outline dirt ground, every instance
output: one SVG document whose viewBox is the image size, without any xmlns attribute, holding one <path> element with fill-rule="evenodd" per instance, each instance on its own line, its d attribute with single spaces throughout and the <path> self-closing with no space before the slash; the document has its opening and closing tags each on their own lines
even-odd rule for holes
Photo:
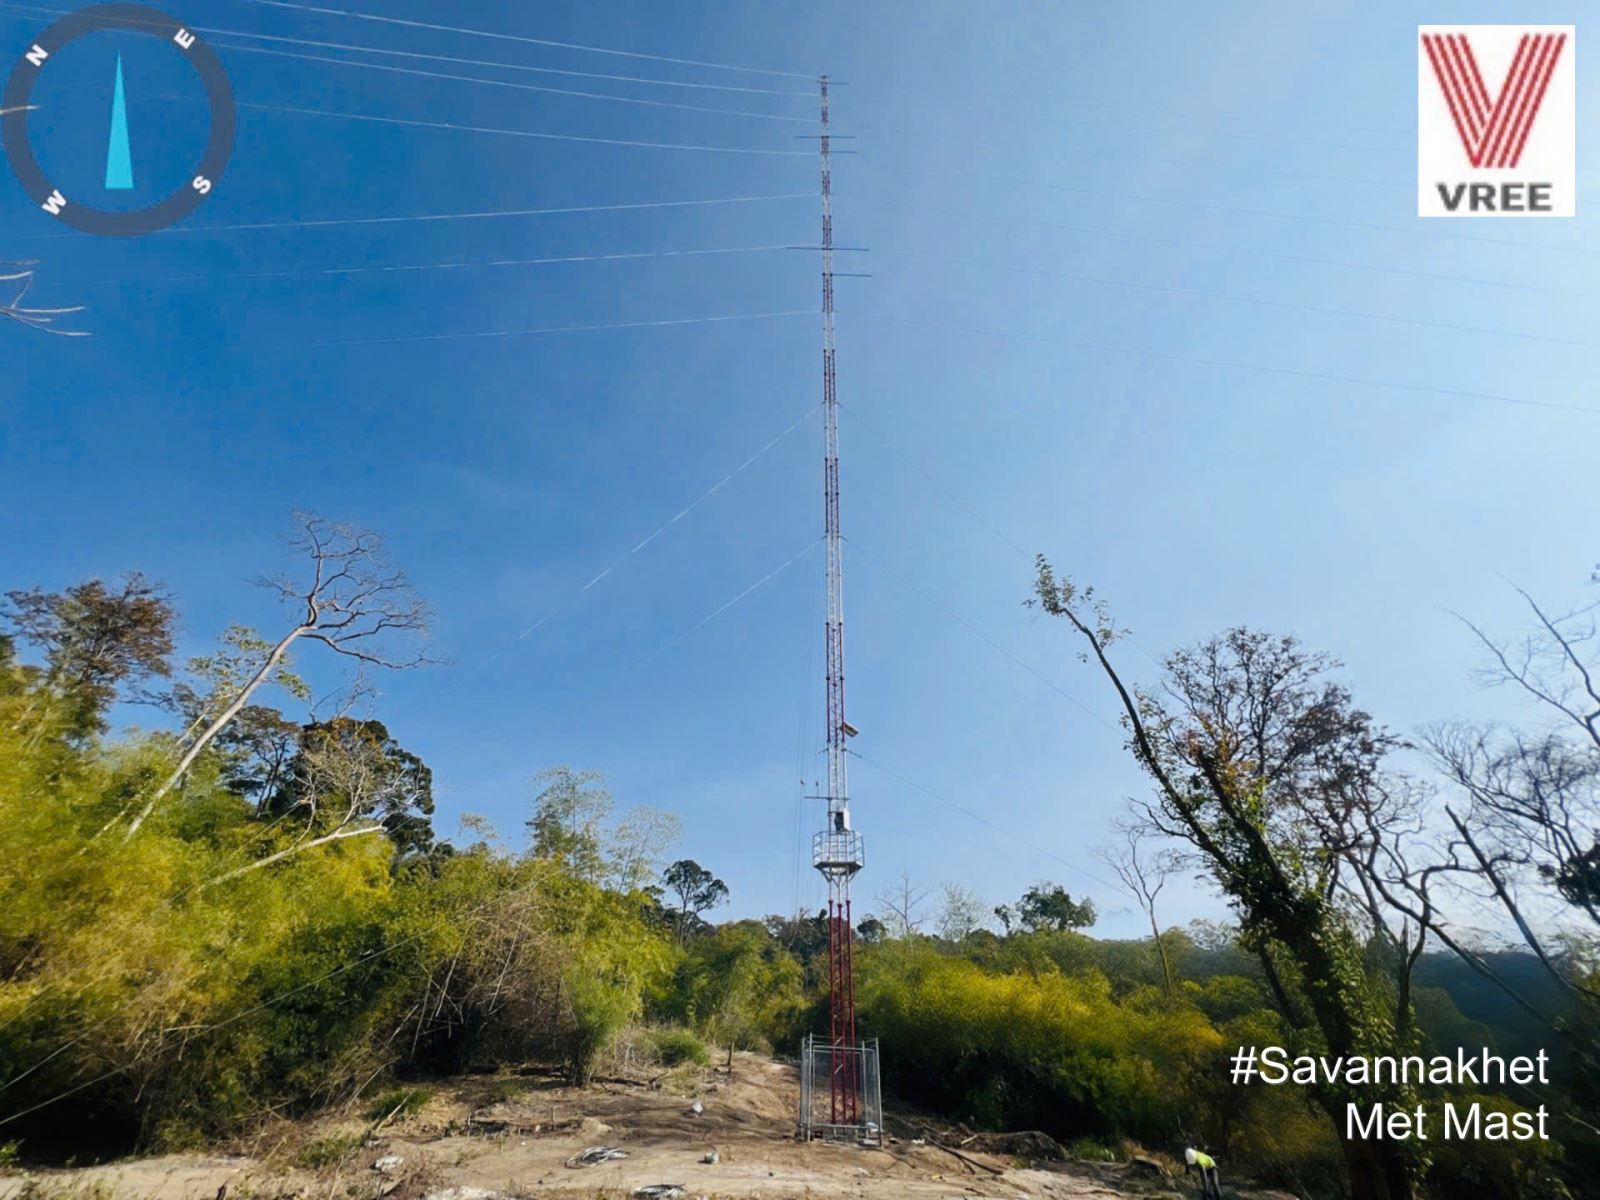
<svg viewBox="0 0 1600 1200">
<path fill-rule="evenodd" d="M 134 1200 L 550 1200 L 628 1196 L 651 1184 L 681 1184 L 685 1200 L 812 1198 L 816 1200 L 880 1200 L 967 1196 L 1033 1200 L 1198 1196 L 1195 1179 L 1163 1178 L 1153 1166 L 1034 1161 L 977 1150 L 980 1137 L 957 1149 L 960 1139 L 890 1115 L 891 1137 L 878 1149 L 795 1140 L 798 1076 L 794 1066 L 743 1053 L 726 1069 L 683 1068 L 652 1080 L 604 1079 L 578 1090 L 538 1076 L 468 1077 L 440 1087 L 416 1113 L 379 1126 L 361 1116 L 332 1113 L 265 1132 L 245 1155 L 169 1155 L 93 1167 L 0 1176 L 0 1200 L 74 1193 Z M 595 1146 L 612 1146 L 627 1156 L 589 1166 L 575 1165 L 576 1156 Z M 1282 1193 L 1233 1192 L 1242 1200 L 1292 1200 Z"/>
</svg>

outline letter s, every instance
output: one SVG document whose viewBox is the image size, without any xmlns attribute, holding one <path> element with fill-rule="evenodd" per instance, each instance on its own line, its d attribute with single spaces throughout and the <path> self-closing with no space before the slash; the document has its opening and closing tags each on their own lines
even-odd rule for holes
<svg viewBox="0 0 1600 1200">
<path fill-rule="evenodd" d="M 1286 1053 L 1282 1047 L 1274 1046 L 1265 1046 L 1260 1053 L 1259 1073 L 1262 1082 L 1272 1085 L 1280 1085 L 1288 1080 L 1289 1074 Z"/>
</svg>

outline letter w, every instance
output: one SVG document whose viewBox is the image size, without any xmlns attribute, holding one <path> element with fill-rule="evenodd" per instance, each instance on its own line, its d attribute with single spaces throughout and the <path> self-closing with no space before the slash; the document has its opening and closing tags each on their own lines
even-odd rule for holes
<svg viewBox="0 0 1600 1200">
<path fill-rule="evenodd" d="M 1566 34 L 1522 34 L 1515 55 L 1497 97 L 1490 99 L 1466 34 L 1423 34 L 1423 42 L 1471 165 L 1476 168 L 1516 167 L 1566 40 Z"/>
</svg>

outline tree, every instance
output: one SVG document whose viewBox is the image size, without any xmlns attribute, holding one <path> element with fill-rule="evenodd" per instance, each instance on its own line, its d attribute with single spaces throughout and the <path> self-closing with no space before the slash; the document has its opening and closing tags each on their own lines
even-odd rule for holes
<svg viewBox="0 0 1600 1200">
<path fill-rule="evenodd" d="M 52 308 L 40 308 L 23 305 L 34 281 L 36 262 L 0 262 L 0 285 L 12 285 L 10 299 L 0 300 L 0 316 L 29 328 L 64 337 L 88 337 L 87 332 L 55 328 L 54 323 L 58 317 L 84 311 L 82 306 Z M 10 110 L 0 109 L 0 114 Z"/>
<path fill-rule="evenodd" d="M 661 862 L 681 837 L 682 823 L 676 815 L 657 808 L 641 806 L 626 811 L 607 839 L 607 875 L 609 883 L 618 890 L 626 892 L 643 890 L 655 879 Z"/>
<path fill-rule="evenodd" d="M 888 932 L 882 921 L 873 916 L 869 915 L 856 925 L 856 935 L 863 943 L 871 945 L 882 941 Z"/>
<path fill-rule="evenodd" d="M 1173 973 L 1156 913 L 1156 900 L 1170 876 L 1178 867 L 1176 856 L 1170 853 L 1150 854 L 1145 844 L 1150 831 L 1148 826 L 1135 822 L 1124 822 L 1117 828 L 1121 838 L 1119 843 L 1098 849 L 1097 856 L 1113 870 L 1125 886 L 1137 899 L 1148 920 L 1162 970 L 1164 990 L 1169 997 L 1173 994 Z"/>
<path fill-rule="evenodd" d="M 300 729 L 297 750 L 283 777 L 283 784 L 265 803 L 263 815 L 296 831 L 286 846 L 209 881 L 206 887 L 279 862 L 310 849 L 351 838 L 386 834 L 401 856 L 427 854 L 435 842 L 430 819 L 434 811 L 431 770 L 421 758 L 401 747 L 382 722 L 342 716 L 309 724 Z"/>
<path fill-rule="evenodd" d="M 970 888 L 958 882 L 945 882 L 941 887 L 940 907 L 936 922 L 940 937 L 946 940 L 959 942 L 983 926 L 987 910 L 983 899 Z"/>
<path fill-rule="evenodd" d="M 278 709 L 258 704 L 246 704 L 215 738 L 211 746 L 222 760 L 223 776 L 230 788 L 256 803 L 258 814 L 283 784 L 286 770 L 298 747 L 302 725 L 284 716 Z M 185 741 L 204 728 L 227 707 L 257 669 L 272 645 L 249 627 L 234 624 L 223 633 L 220 647 L 212 654 L 190 658 L 186 670 L 193 680 L 178 681 L 160 702 L 183 720 Z M 285 654 L 267 681 L 301 702 L 310 699 L 310 686 L 292 670 L 292 655 Z"/>
<path fill-rule="evenodd" d="M 1092 926 L 1098 916 L 1092 900 L 1074 901 L 1066 890 L 1058 884 L 1041 882 L 1029 888 L 1016 904 L 1015 916 L 1021 926 L 1030 932 L 1047 931 L 1062 931 Z"/>
<path fill-rule="evenodd" d="M 54 594 L 38 588 L 8 592 L 0 616 L 16 637 L 37 647 L 45 657 L 41 692 L 44 713 L 66 706 L 73 729 L 81 734 L 103 730 L 105 712 L 123 686 L 171 674 L 167 659 L 173 650 L 172 627 L 176 616 L 169 596 L 162 587 L 134 571 L 113 587 L 96 578 Z"/>
<path fill-rule="evenodd" d="M 691 921 L 698 923 L 701 913 L 719 905 L 727 900 L 730 891 L 725 883 L 693 860 L 683 858 L 668 866 L 662 876 L 666 888 L 678 898 L 678 934 L 681 941 Z"/>
<path fill-rule="evenodd" d="M 930 890 L 914 883 L 908 872 L 903 869 L 894 887 L 879 893 L 876 900 L 884 924 L 890 937 L 907 941 L 920 933 L 926 919 L 923 908 L 930 895 Z"/>
<path fill-rule="evenodd" d="M 612 811 L 613 801 L 600 772 L 575 770 L 561 765 L 541 772 L 533 781 L 540 789 L 534 800 L 534 814 L 527 822 L 533 856 L 558 862 L 569 874 L 589 882 L 599 881 L 604 871 L 602 825 Z"/>
<path fill-rule="evenodd" d="M 994 907 L 993 912 L 995 916 L 1001 923 L 1005 936 L 1010 936 L 1013 931 L 1013 927 L 1016 922 L 1016 914 L 1010 905 L 1002 904 Z"/>
<path fill-rule="evenodd" d="M 1464 854 L 1528 947 L 1560 987 L 1590 1003 L 1600 1002 L 1600 988 L 1545 941 L 1517 897 L 1521 884 L 1541 889 L 1546 900 L 1563 902 L 1568 916 L 1579 922 L 1592 946 L 1600 932 L 1600 655 L 1596 655 L 1598 603 L 1555 616 L 1519 589 L 1533 617 L 1533 631 L 1519 643 L 1501 644 L 1468 623 L 1491 657 L 1486 682 L 1519 688 L 1557 721 L 1555 727 L 1530 733 L 1508 728 L 1459 724 L 1434 728 L 1426 738 L 1436 763 L 1467 798 L 1465 812 L 1445 806 L 1457 849 Z"/>
<path fill-rule="evenodd" d="M 1556 1113 L 1588 1148 L 1591 1163 L 1600 1134 L 1600 1054 L 1595 1032 L 1600 1026 L 1600 742 L 1600 660 L 1594 602 L 1555 614 L 1518 588 L 1531 616 L 1529 634 L 1506 643 L 1465 622 L 1489 656 L 1482 682 L 1518 689 L 1552 722 L 1530 730 L 1465 722 L 1436 726 L 1424 738 L 1434 760 L 1456 796 L 1443 806 L 1445 832 L 1421 866 L 1391 852 L 1372 882 L 1383 898 L 1536 1020 L 1559 1042 L 1577 1083 Z M 1433 886 L 1440 881 L 1500 909 L 1556 994 L 1545 998 L 1507 969 L 1507 956 L 1488 953 L 1470 943 L 1433 903 Z M 1585 1169 L 1574 1152 L 1575 1170 Z"/>
<path fill-rule="evenodd" d="M 315 824 L 347 827 L 358 818 L 373 821 L 389 836 L 401 853 L 425 853 L 434 842 L 430 818 L 435 810 L 431 770 L 421 758 L 400 745 L 381 721 L 340 716 L 327 721 L 310 723 L 300 730 L 298 751 L 286 774 L 285 786 L 270 800 L 264 815 L 275 816 L 299 813 Z"/>
<path fill-rule="evenodd" d="M 309 559 L 308 576 L 297 583 L 286 577 L 265 581 L 295 612 L 295 623 L 264 651 L 239 686 L 203 728 L 186 740 L 174 770 L 152 793 L 129 827 L 126 837 L 131 839 L 167 793 L 179 784 L 195 762 L 246 706 L 254 693 L 280 670 L 292 647 L 301 642 L 319 643 L 340 656 L 362 665 L 398 669 L 422 665 L 429 661 L 420 653 L 395 655 L 390 647 L 393 640 L 418 637 L 427 631 L 428 607 L 415 594 L 403 572 L 391 566 L 379 536 L 311 514 L 296 513 L 298 530 L 289 543 Z"/>
<path fill-rule="evenodd" d="M 826 953 L 828 946 L 828 930 L 826 912 L 822 910 L 811 916 L 800 914 L 790 917 L 770 915 L 764 919 L 763 925 L 775 940 L 805 965 L 809 972 L 815 962 Z M 869 917 L 863 924 L 874 921 Z"/>
<path fill-rule="evenodd" d="M 1037 562 L 1034 604 L 1067 622 L 1086 648 L 1083 655 L 1105 675 L 1122 707 L 1129 748 L 1154 785 L 1154 798 L 1138 807 L 1149 828 L 1190 845 L 1239 916 L 1244 941 L 1256 951 L 1278 1004 L 1296 1031 L 1315 1034 L 1318 1051 L 1335 1056 L 1397 1052 L 1397 1024 L 1365 970 L 1361 941 L 1337 885 L 1389 801 L 1382 759 L 1400 743 L 1354 704 L 1347 689 L 1328 678 L 1336 660 L 1303 650 L 1295 639 L 1238 628 L 1166 657 L 1161 691 L 1136 690 L 1125 682 L 1108 655 L 1120 632 L 1094 592 L 1057 576 L 1042 555 Z M 1363 1094 L 1324 1082 L 1311 1093 L 1336 1128 L 1355 1200 L 1405 1200 L 1413 1195 L 1417 1163 L 1406 1145 L 1389 1141 L 1364 1142 L 1346 1136 L 1345 1111 L 1348 1102 L 1406 1105 L 1410 1091 L 1400 1085 L 1371 1087 Z"/>
</svg>

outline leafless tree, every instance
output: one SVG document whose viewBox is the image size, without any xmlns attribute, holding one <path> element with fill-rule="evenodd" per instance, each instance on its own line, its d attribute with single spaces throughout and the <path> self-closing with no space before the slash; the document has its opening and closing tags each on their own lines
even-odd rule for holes
<svg viewBox="0 0 1600 1200">
<path fill-rule="evenodd" d="M 1157 898 L 1170 878 L 1180 867 L 1180 856 L 1170 851 L 1153 851 L 1147 846 L 1151 832 L 1147 823 L 1128 821 L 1117 824 L 1119 842 L 1097 849 L 1097 857 L 1114 871 L 1120 880 L 1137 899 L 1148 920 L 1163 974 L 1164 989 L 1169 998 L 1173 991 L 1173 976 L 1169 957 L 1156 912 Z"/>
<path fill-rule="evenodd" d="M 991 910 L 974 890 L 958 882 L 948 881 L 941 885 L 939 910 L 936 922 L 940 937 L 950 941 L 962 941 L 970 934 L 982 928 Z"/>
<path fill-rule="evenodd" d="M 253 694 L 272 677 L 292 647 L 301 642 L 319 643 L 333 652 L 365 666 L 403 669 L 427 664 L 428 660 L 421 651 L 396 653 L 392 648 L 396 641 L 413 641 L 426 633 L 429 612 L 425 603 L 416 595 L 404 573 L 391 565 L 378 535 L 307 513 L 295 514 L 299 528 L 289 544 L 308 558 L 308 576 L 297 582 L 287 577 L 264 580 L 263 585 L 277 592 L 294 613 L 294 622 L 268 649 L 257 666 L 203 729 L 188 739 L 171 774 L 154 790 L 126 833 L 131 839 L 166 794 L 179 784 L 203 752 L 246 706 Z"/>
<path fill-rule="evenodd" d="M 1445 812 L 1454 835 L 1450 849 L 1455 859 L 1476 872 L 1529 949 L 1568 994 L 1600 1002 L 1600 992 L 1570 955 L 1561 953 L 1526 910 L 1525 889 L 1543 890 L 1545 899 L 1561 902 L 1568 923 L 1576 922 L 1592 946 L 1600 932 L 1600 678 L 1600 633 L 1596 619 L 1600 604 L 1590 603 L 1557 616 L 1518 588 L 1532 616 L 1531 632 L 1517 642 L 1499 642 L 1474 624 L 1466 623 L 1490 655 L 1484 678 L 1490 685 L 1513 686 L 1532 698 L 1553 723 L 1534 731 L 1461 723 L 1433 728 L 1426 741 L 1443 773 L 1464 794 L 1465 806 L 1446 805 Z"/>
<path fill-rule="evenodd" d="M 682 822 L 675 814 L 648 806 L 637 806 L 624 813 L 605 839 L 606 878 L 609 885 L 624 892 L 643 889 L 656 878 L 665 859 L 681 837 Z"/>
<path fill-rule="evenodd" d="M 920 932 L 925 921 L 923 907 L 930 895 L 929 889 L 917 885 L 903 869 L 894 886 L 879 893 L 876 902 L 891 936 L 908 940 Z"/>
<path fill-rule="evenodd" d="M 70 337 L 88 337 L 87 331 L 61 329 L 53 326 L 58 318 L 83 311 L 83 306 L 41 308 L 24 304 L 34 281 L 36 263 L 31 261 L 0 262 L 0 288 L 12 290 L 8 299 L 0 299 L 0 316 L 34 329 L 57 336 Z"/>
<path fill-rule="evenodd" d="M 1428 832 L 1431 791 L 1413 780 L 1390 777 L 1381 780 L 1351 808 L 1350 821 L 1356 835 L 1346 841 L 1336 887 L 1351 910 L 1365 918 L 1370 945 L 1383 957 L 1394 984 L 1393 1023 L 1397 1047 L 1406 1045 L 1416 1033 L 1413 987 L 1414 971 L 1432 936 L 1455 949 L 1476 969 L 1484 964 L 1442 921 L 1435 889 L 1464 872 L 1460 864 L 1430 848 L 1433 841 Z M 1426 865 L 1416 866 L 1413 859 L 1426 858 Z"/>
</svg>

